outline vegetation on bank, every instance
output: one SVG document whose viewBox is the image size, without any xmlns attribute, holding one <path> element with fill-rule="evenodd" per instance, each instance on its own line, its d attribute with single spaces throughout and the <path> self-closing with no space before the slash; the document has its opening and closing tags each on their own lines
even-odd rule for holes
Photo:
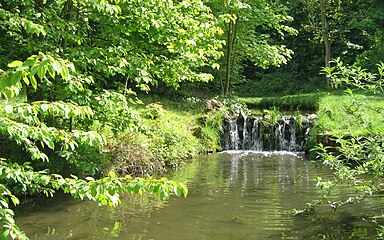
<svg viewBox="0 0 384 240">
<path fill-rule="evenodd" d="M 382 113 L 384 105 L 384 96 L 381 94 L 374 94 L 370 91 L 364 90 L 345 91 L 341 90 L 329 91 L 301 94 L 289 95 L 277 97 L 238 97 L 237 100 L 245 104 L 251 109 L 269 109 L 273 107 L 278 108 L 282 113 L 287 112 L 301 111 L 303 113 L 315 113 L 319 116 L 315 124 L 315 134 L 319 134 L 338 135 L 342 134 L 349 135 L 361 135 L 366 133 L 368 124 L 375 132 L 382 132 L 384 129 L 384 125 L 382 121 Z M 350 115 L 354 112 L 358 112 L 364 120 L 366 124 L 364 125 L 353 116 Z"/>
<path fill-rule="evenodd" d="M 379 63 L 377 73 L 373 74 L 364 69 L 354 66 L 350 67 L 346 66 L 339 60 L 335 60 L 332 68 L 324 70 L 328 77 L 332 79 L 333 85 L 344 88 L 342 95 L 340 91 L 324 93 L 306 94 L 304 99 L 311 99 L 318 118 L 312 130 L 310 147 L 316 152 L 318 161 L 333 170 L 333 177 L 326 179 L 317 178 L 321 193 L 319 199 L 313 200 L 305 210 L 298 211 L 298 213 L 308 213 L 313 211 L 315 207 L 321 204 L 327 204 L 335 210 L 343 205 L 358 202 L 383 191 L 382 179 L 384 178 L 384 168 L 383 161 L 384 157 L 383 140 L 384 123 L 382 119 L 382 115 L 384 108 L 384 98 L 382 85 L 383 81 L 384 65 Z M 301 103 L 300 99 L 302 95 L 277 98 L 269 98 L 271 105 L 284 106 L 284 102 L 294 98 L 298 107 Z M 343 196 L 335 197 L 333 189 L 339 185 L 347 185 L 354 188 L 355 192 Z M 248 104 L 253 103 L 251 98 L 240 98 Z M 378 225 L 378 235 L 382 235 L 382 226 Z M 258 98 L 258 105 L 262 99 Z"/>
<path fill-rule="evenodd" d="M 220 141 L 221 125 L 223 110 L 221 104 L 213 108 L 207 105 L 207 101 L 196 98 L 187 98 L 179 97 L 175 99 L 171 99 L 166 97 L 152 96 L 140 96 L 141 102 L 133 106 L 140 121 L 140 129 L 133 133 L 130 131 L 119 132 L 110 139 L 106 150 L 111 160 L 111 167 L 120 173 L 124 173 L 144 175 L 164 172 L 169 168 L 178 168 L 185 161 L 200 153 L 205 153 L 214 152 L 221 150 Z"/>
</svg>

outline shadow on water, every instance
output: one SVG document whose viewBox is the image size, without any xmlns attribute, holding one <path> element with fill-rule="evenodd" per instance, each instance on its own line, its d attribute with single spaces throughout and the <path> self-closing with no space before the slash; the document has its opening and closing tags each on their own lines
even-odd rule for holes
<svg viewBox="0 0 384 240">
<path fill-rule="evenodd" d="M 315 213 L 308 216 L 295 216 L 291 214 L 292 209 L 302 209 L 310 201 L 318 196 L 315 177 L 320 176 L 327 179 L 331 173 L 326 169 L 319 169 L 299 154 L 286 153 L 230 151 L 209 156 L 203 156 L 188 164 L 170 177 L 178 181 L 186 181 L 190 191 L 187 198 L 173 198 L 163 203 L 152 197 L 126 196 L 122 199 L 122 204 L 116 208 L 103 207 L 88 201 L 79 201 L 60 195 L 55 198 L 36 201 L 17 210 L 17 221 L 32 239 L 192 239 L 325 239 L 368 239 L 376 233 L 375 227 L 370 218 L 379 212 L 384 200 L 374 198 L 362 204 L 341 209 L 334 215 L 329 209 L 321 208 Z M 343 194 L 342 188 L 338 194 Z"/>
</svg>

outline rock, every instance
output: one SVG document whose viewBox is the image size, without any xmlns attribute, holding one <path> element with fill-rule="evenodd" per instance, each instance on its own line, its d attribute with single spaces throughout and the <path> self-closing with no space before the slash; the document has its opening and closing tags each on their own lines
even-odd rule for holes
<svg viewBox="0 0 384 240">
<path fill-rule="evenodd" d="M 219 101 L 214 99 L 209 99 L 211 100 L 207 100 L 206 103 L 206 110 L 209 111 L 215 111 L 219 109 L 220 109 L 221 105 Z"/>
</svg>

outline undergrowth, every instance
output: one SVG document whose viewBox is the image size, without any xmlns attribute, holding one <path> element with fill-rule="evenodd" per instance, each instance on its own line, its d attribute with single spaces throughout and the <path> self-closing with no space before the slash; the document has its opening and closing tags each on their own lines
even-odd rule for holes
<svg viewBox="0 0 384 240">
<path fill-rule="evenodd" d="M 222 114 L 219 109 L 207 109 L 206 101 L 195 98 L 189 98 L 167 99 L 166 97 L 150 96 L 140 96 L 142 103 L 133 105 L 134 109 L 140 118 L 140 127 L 138 131 L 128 131 L 120 132 L 107 142 L 109 142 L 107 151 L 112 161 L 112 168 L 124 173 L 144 175 L 156 172 L 163 172 L 170 168 L 177 168 L 185 161 L 200 153 L 214 152 L 221 149 L 220 142 L 220 130 L 222 119 Z"/>
</svg>

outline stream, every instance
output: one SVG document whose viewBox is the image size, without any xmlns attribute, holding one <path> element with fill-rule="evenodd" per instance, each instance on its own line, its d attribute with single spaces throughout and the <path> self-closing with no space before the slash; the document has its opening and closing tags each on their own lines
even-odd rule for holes
<svg viewBox="0 0 384 240">
<path fill-rule="evenodd" d="M 169 177 L 178 181 L 186 181 L 190 192 L 187 198 L 172 197 L 168 202 L 162 202 L 151 196 L 123 196 L 121 205 L 115 208 L 99 206 L 95 202 L 74 200 L 62 194 L 58 194 L 55 198 L 37 200 L 23 205 L 16 210 L 16 221 L 31 239 L 165 239 L 170 240 L 191 239 L 216 239 L 221 240 L 238 239 L 370 239 L 378 233 L 372 217 L 380 213 L 384 203 L 384 198 L 380 197 L 369 198 L 358 204 L 344 207 L 334 213 L 327 207 L 321 207 L 313 214 L 306 216 L 295 216 L 291 214 L 292 209 L 303 209 L 307 203 L 319 196 L 315 178 L 320 175 L 323 179 L 331 178 L 331 170 L 318 168 L 301 154 L 282 152 L 228 151 L 209 156 L 202 156 L 187 164 Z M 342 187 L 336 191 L 336 195 L 345 194 L 350 189 Z"/>
</svg>

